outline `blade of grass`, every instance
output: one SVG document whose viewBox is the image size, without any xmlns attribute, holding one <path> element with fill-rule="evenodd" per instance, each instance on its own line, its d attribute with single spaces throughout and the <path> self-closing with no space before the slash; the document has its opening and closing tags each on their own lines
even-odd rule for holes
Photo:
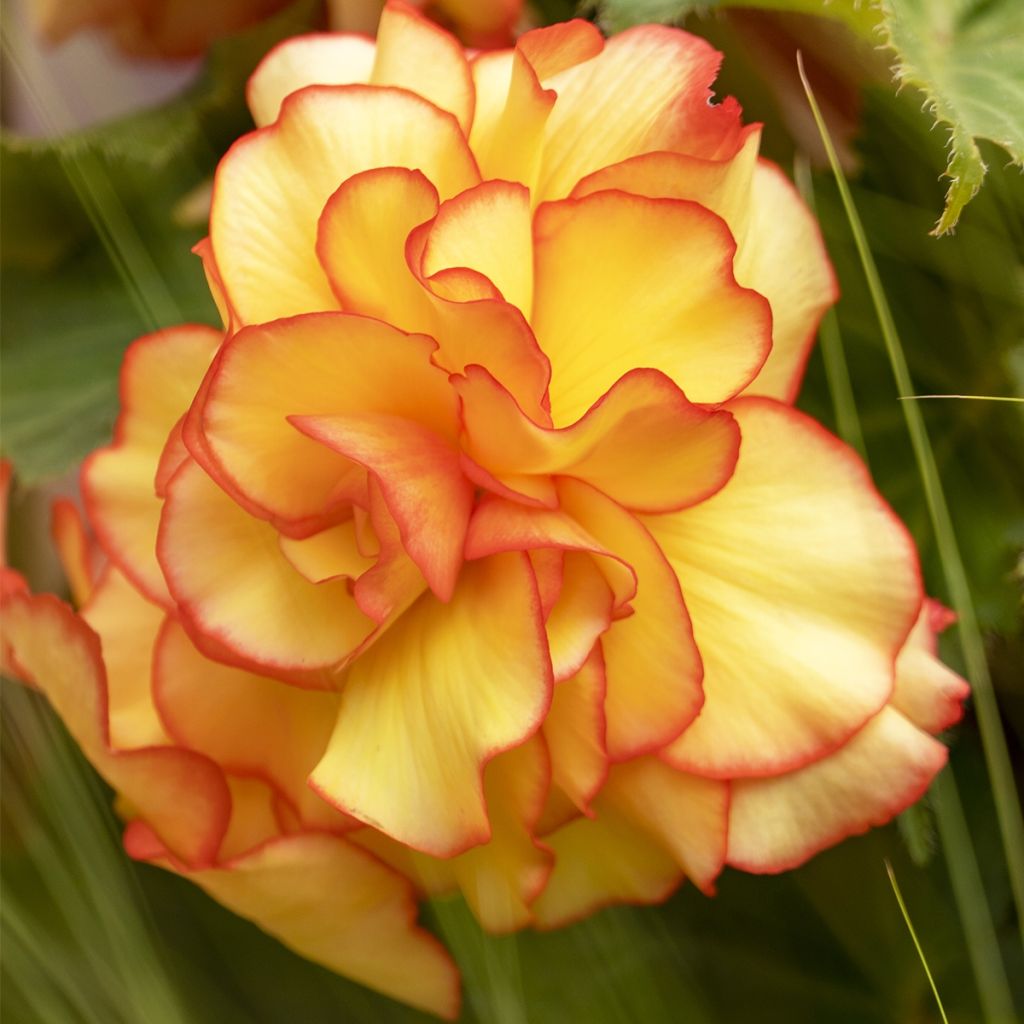
<svg viewBox="0 0 1024 1024">
<path fill-rule="evenodd" d="M 901 404 L 918 466 L 950 600 L 957 614 L 960 640 L 974 696 L 975 706 L 1021 933 L 1024 941 L 1024 822 L 968 581 L 923 418 L 917 402 L 905 401 Z M 895 324 L 860 220 L 847 183 L 838 162 L 832 142 L 798 52 L 798 71 L 832 168 L 873 301 L 900 396 L 907 399 L 915 392 Z M 987 905 L 983 916 L 964 906 L 959 897 L 964 889 L 953 883 L 969 944 L 978 943 L 995 952 L 995 957 L 988 956 L 984 976 L 976 976 L 990 1020 L 1012 1019 L 1012 1001 Z M 946 781 L 937 789 L 937 809 L 944 842 L 951 833 L 940 820 L 951 812 L 950 798 L 956 792 L 951 770 L 945 769 Z M 964 829 L 965 849 L 946 850 L 951 876 L 969 861 L 977 871 L 973 850 Z"/>
<path fill-rule="evenodd" d="M 953 394 L 931 394 L 927 395 L 912 395 L 900 396 L 900 401 L 914 401 L 928 399 L 949 399 L 979 401 L 986 401 L 1020 403 L 1024 403 L 1024 398 L 1009 396 L 995 396 L 975 395 Z"/>
<path fill-rule="evenodd" d="M 921 962 L 936 1002 L 943 1024 L 949 1023 L 940 995 L 907 908 L 890 862 L 886 858 L 884 862 L 889 879 L 900 910 L 905 922 Z"/>
</svg>

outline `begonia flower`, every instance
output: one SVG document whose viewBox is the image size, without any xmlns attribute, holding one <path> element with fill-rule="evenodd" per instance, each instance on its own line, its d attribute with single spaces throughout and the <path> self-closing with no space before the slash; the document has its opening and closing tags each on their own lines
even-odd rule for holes
<svg viewBox="0 0 1024 1024">
<path fill-rule="evenodd" d="M 924 598 L 914 545 L 852 451 L 792 405 L 819 319 L 837 291 L 815 222 L 780 169 L 758 157 L 759 126 L 743 126 L 736 101 L 711 102 L 719 55 L 700 38 L 650 25 L 604 40 L 590 24 L 573 22 L 524 34 L 514 49 L 468 57 L 456 40 L 400 2 L 388 4 L 376 42 L 347 35 L 298 37 L 273 50 L 250 80 L 249 99 L 259 129 L 236 143 L 217 170 L 208 240 L 198 246 L 224 327 L 184 326 L 141 338 L 126 354 L 116 439 L 88 460 L 82 481 L 89 522 L 108 565 L 97 578 L 82 523 L 65 507 L 56 529 L 83 611 L 8 586 L 5 658 L 42 689 L 120 799 L 129 853 L 180 873 L 306 956 L 391 995 L 448 1017 L 458 1014 L 457 974 L 444 952 L 415 921 L 415 900 L 460 890 L 485 929 L 553 928 L 615 901 L 659 902 L 687 878 L 708 894 L 725 865 L 767 873 L 795 867 L 826 846 L 885 821 L 920 797 L 947 757 L 935 735 L 958 718 L 966 687 L 933 654 L 944 611 Z"/>
</svg>

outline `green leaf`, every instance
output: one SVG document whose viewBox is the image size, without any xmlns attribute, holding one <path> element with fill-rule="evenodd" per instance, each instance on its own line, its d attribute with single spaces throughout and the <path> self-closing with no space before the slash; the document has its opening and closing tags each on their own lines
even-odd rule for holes
<svg viewBox="0 0 1024 1024">
<path fill-rule="evenodd" d="M 897 79 L 922 89 L 938 123 L 949 126 L 949 162 L 944 175 L 953 181 L 946 196 L 944 211 L 933 232 L 937 236 L 953 230 L 965 205 L 977 194 L 987 170 L 976 140 L 986 138 L 1006 150 L 1014 164 L 1024 166 L 1024 5 L 1019 0 L 887 0 L 884 5 L 887 40 L 898 56 Z"/>
<path fill-rule="evenodd" d="M 211 175 L 226 146 L 252 126 L 244 101 L 244 83 L 260 58 L 278 40 L 310 26 L 315 8 L 311 0 L 302 0 L 277 17 L 215 45 L 197 82 L 179 97 L 162 106 L 73 135 L 42 140 L 0 136 L 4 173 L 0 179 L 0 227 L 2 331 L 0 338 L 3 455 L 12 460 L 23 483 L 31 484 L 62 475 L 94 448 L 108 441 L 117 410 L 117 373 L 124 348 L 138 335 L 185 321 L 217 322 L 198 258 L 189 251 L 203 233 L 203 224 L 182 225 L 176 211 Z M 47 111 L 43 97 L 30 95 L 45 123 Z M 14 75 L 19 73 L 18 54 L 5 52 Z"/>
</svg>

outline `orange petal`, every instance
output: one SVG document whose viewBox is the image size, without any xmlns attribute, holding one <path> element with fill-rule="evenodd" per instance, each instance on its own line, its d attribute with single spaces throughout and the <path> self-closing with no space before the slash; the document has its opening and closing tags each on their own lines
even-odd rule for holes
<svg viewBox="0 0 1024 1024">
<path fill-rule="evenodd" d="M 263 322 L 300 313 L 334 309 L 339 306 L 315 254 L 317 225 L 323 207 L 340 182 L 371 167 L 419 167 L 445 199 L 480 181 L 473 157 L 455 119 L 426 100 L 405 90 L 357 85 L 340 86 L 311 86 L 285 99 L 278 122 L 241 138 L 221 161 L 216 175 L 210 229 L 213 248 L 229 301 L 243 323 Z"/>
<path fill-rule="evenodd" d="M 246 91 L 247 103 L 257 126 L 262 127 L 276 121 L 284 98 L 310 85 L 342 85 L 368 83 L 373 69 L 376 50 L 373 40 L 356 34 L 324 33 L 299 36 L 287 39 L 269 51 L 248 80 Z"/>
<path fill-rule="evenodd" d="M 126 749 L 167 744 L 169 740 L 157 713 L 151 689 L 151 672 L 154 644 L 165 617 L 164 610 L 145 599 L 116 568 L 110 566 L 81 611 L 81 617 L 98 636 L 103 649 L 107 683 L 108 714 L 110 743 L 115 749 Z"/>
<path fill-rule="evenodd" d="M 462 562 L 463 547 L 474 495 L 471 482 L 461 473 L 459 455 L 453 444 L 424 425 L 394 414 L 359 414 L 290 416 L 287 421 L 310 437 L 365 467 L 376 478 L 386 503 L 399 528 L 405 550 L 420 569 L 432 590 L 443 602 L 451 598 Z M 454 418 L 454 395 L 450 406 Z"/>
<path fill-rule="evenodd" d="M 552 780 L 582 813 L 590 813 L 590 804 L 604 783 L 608 773 L 608 760 L 605 739 L 606 728 L 604 706 L 606 687 L 603 658 L 598 647 L 576 674 L 556 685 L 550 710 L 544 721 L 543 734 L 550 752 Z"/>
<path fill-rule="evenodd" d="M 342 579 L 313 585 L 294 569 L 280 550 L 274 528 L 250 516 L 214 483 L 193 460 L 181 468 L 170 483 L 160 527 L 158 550 L 167 581 L 182 616 L 204 635 L 210 636 L 249 663 L 273 669 L 312 670 L 333 666 L 353 652 L 372 630 L 374 623 L 360 611 Z"/>
<path fill-rule="evenodd" d="M 101 556 L 95 544 L 87 534 L 82 516 L 77 506 L 70 499 L 57 499 L 52 505 L 51 534 L 75 604 L 80 607 L 87 602 L 98 579 Z"/>
<path fill-rule="evenodd" d="M 674 857 L 678 864 L 700 889 L 709 895 L 714 893 L 714 882 L 725 863 L 729 801 L 729 784 L 677 771 L 654 757 L 646 756 L 613 767 L 599 799 L 602 808 L 611 805 L 659 841 Z"/>
<path fill-rule="evenodd" d="M 179 745 L 203 754 L 234 775 L 262 778 L 273 784 L 293 804 L 305 826 L 333 830 L 350 828 L 354 823 L 321 800 L 306 784 L 307 777 L 326 747 L 339 703 L 336 693 L 305 690 L 209 660 L 198 652 L 179 624 L 169 619 L 162 629 L 153 654 L 153 697 L 168 731 Z"/>
<path fill-rule="evenodd" d="M 765 299 L 736 285 L 732 269 L 735 244 L 723 220 L 691 202 L 642 198 L 615 191 L 541 206 L 535 218 L 536 293 L 532 322 L 538 341 L 552 364 L 551 401 L 553 419 L 558 426 L 577 419 L 621 376 L 639 365 L 663 371 L 694 402 L 715 403 L 727 400 L 747 385 L 762 365 L 770 347 L 771 315 Z"/>
<path fill-rule="evenodd" d="M 460 1001 L 458 971 L 438 941 L 415 924 L 416 906 L 410 884 L 367 852 L 339 837 L 307 832 L 280 838 L 216 868 L 183 873 L 235 913 L 250 919 L 297 953 L 375 990 L 452 1021 L 458 1017 Z"/>
<path fill-rule="evenodd" d="M 555 682 L 567 680 L 579 671 L 590 656 L 599 637 L 611 627 L 615 601 L 614 596 L 600 569 L 590 555 L 582 552 L 565 552 L 560 590 L 545 623 Z"/>
<path fill-rule="evenodd" d="M 922 593 L 912 539 L 877 493 L 857 456 L 806 416 L 770 399 L 742 399 L 732 404 L 743 436 L 736 472 L 725 488 L 700 506 L 646 521 L 682 582 L 704 666 L 705 705 L 699 717 L 665 754 L 680 769 L 714 777 L 774 774 L 818 758 L 846 740 L 885 704 L 892 690 L 894 660 L 916 616 Z"/>
<path fill-rule="evenodd" d="M 771 397 L 791 403 L 796 398 L 822 316 L 839 297 L 838 284 L 827 254 L 817 221 L 785 174 L 776 166 L 761 159 L 753 176 L 748 228 L 738 249 L 734 266 L 737 282 L 762 294 L 770 303 L 773 318 L 771 354 L 745 393 Z"/>
<path fill-rule="evenodd" d="M 710 87 L 721 61 L 721 55 L 703 40 L 679 30 L 647 24 L 615 35 L 597 57 L 542 80 L 545 87 L 555 90 L 559 96 L 546 126 L 543 164 L 538 187 L 539 199 L 557 199 L 568 196 L 577 182 L 593 171 L 636 155 L 657 150 L 671 150 L 712 159 L 736 150 L 741 134 L 740 109 L 733 99 L 713 106 Z"/>
<path fill-rule="evenodd" d="M 885 823 L 920 797 L 947 760 L 946 747 L 915 727 L 898 712 L 887 706 L 835 753 L 785 775 L 734 781 L 729 823 L 728 863 L 744 870 L 760 873 L 777 873 L 797 866 L 815 854 L 849 836 Z"/>
<path fill-rule="evenodd" d="M 343 456 L 301 432 L 287 418 L 310 414 L 391 415 L 421 422 L 447 436 L 455 437 L 456 402 L 445 373 L 430 362 L 435 345 L 429 338 L 407 335 L 384 323 L 347 314 L 322 312 L 244 329 L 227 342 L 209 376 L 201 411 L 202 438 L 218 479 L 225 480 L 248 509 L 298 537 L 338 523 L 351 505 L 351 484 L 365 486 L 365 471 Z"/>
<path fill-rule="evenodd" d="M 892 706 L 920 729 L 935 734 L 955 724 L 963 715 L 963 703 L 971 693 L 967 682 L 940 662 L 936 655 L 936 634 L 949 625 L 948 611 L 935 601 L 926 599 L 916 622 L 897 659 L 895 684 L 891 700 Z"/>
<path fill-rule="evenodd" d="M 544 890 L 532 907 L 536 926 L 544 929 L 557 928 L 578 920 L 603 907 L 620 903 L 653 904 L 664 901 L 681 882 L 682 872 L 671 855 L 658 843 L 611 807 L 601 809 L 596 818 L 578 817 L 543 839 L 555 854 L 555 866 Z"/>
<path fill-rule="evenodd" d="M 317 583 L 341 577 L 355 580 L 374 565 L 373 559 L 359 550 L 354 519 L 349 519 L 337 525 L 302 539 L 280 536 L 278 542 L 285 557 L 310 582 Z"/>
<path fill-rule="evenodd" d="M 187 407 L 222 337 L 221 332 L 205 326 L 187 325 L 151 334 L 134 342 L 125 354 L 120 381 L 122 411 L 116 424 L 113 444 L 90 455 L 82 470 L 82 491 L 90 522 L 105 552 L 140 590 L 154 601 L 166 604 L 170 601 L 155 552 L 161 504 L 154 491 L 154 479 L 168 435 Z"/>
<path fill-rule="evenodd" d="M 18 666 L 45 695 L 87 757 L 107 781 L 146 820 L 178 858 L 195 865 L 212 863 L 225 832 L 230 812 L 230 799 L 223 775 L 215 765 L 198 754 L 167 747 L 147 747 L 121 751 L 111 747 L 108 719 L 108 688 L 98 637 L 65 605 L 50 595 L 32 596 L 25 591 L 6 594 L 3 604 L 4 640 Z"/>
<path fill-rule="evenodd" d="M 550 702 L 551 674 L 535 583 L 528 562 L 520 555 L 496 556 L 464 567 L 451 602 L 445 605 L 425 595 L 351 665 L 345 680 L 337 723 L 328 750 L 312 775 L 311 784 L 338 807 L 410 846 L 436 856 L 453 856 L 491 837 L 482 784 L 483 766 L 498 753 L 522 742 L 538 728 Z"/>
<path fill-rule="evenodd" d="M 629 371 L 574 424 L 559 430 L 543 428 L 524 415 L 512 398 L 480 367 L 469 367 L 465 377 L 453 382 L 462 400 L 465 453 L 509 490 L 548 504 L 544 477 L 557 474 L 585 481 L 630 510 L 662 512 L 700 502 L 719 489 L 731 475 L 739 447 L 739 431 L 729 412 L 692 406 L 673 383 L 658 371 L 641 369 Z M 638 457 L 636 453 L 657 450 L 662 453 L 655 463 Z"/>
<path fill-rule="evenodd" d="M 473 115 L 475 96 L 471 74 L 462 46 L 454 37 L 404 3 L 390 0 L 381 17 L 377 33 L 376 56 L 370 80 L 373 85 L 398 87 L 409 90 L 429 100 L 439 108 L 454 115 L 463 131 L 468 134 Z"/>
</svg>

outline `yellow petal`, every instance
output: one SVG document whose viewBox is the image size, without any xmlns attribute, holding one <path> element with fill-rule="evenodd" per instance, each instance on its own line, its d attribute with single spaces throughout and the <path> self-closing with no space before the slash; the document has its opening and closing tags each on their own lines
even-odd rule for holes
<svg viewBox="0 0 1024 1024">
<path fill-rule="evenodd" d="M 282 103 L 287 96 L 309 85 L 343 85 L 369 82 L 375 58 L 374 42 L 366 37 L 352 34 L 312 34 L 287 39 L 272 49 L 262 60 L 248 81 L 246 91 L 247 103 L 257 126 L 262 127 L 276 121 Z"/>
<path fill-rule="evenodd" d="M 462 133 L 453 117 L 417 95 L 399 89 L 353 85 L 309 87 L 285 99 L 278 122 L 242 138 L 218 165 L 211 216 L 211 242 L 229 301 L 243 323 L 261 322 L 305 312 L 334 309 L 339 306 L 315 254 L 317 222 L 328 198 L 346 178 L 371 168 L 392 166 L 421 169 L 445 199 L 479 182 L 479 174 Z"/>
<path fill-rule="evenodd" d="M 312 775 L 312 785 L 343 810 L 416 849 L 438 856 L 451 856 L 487 840 L 491 833 L 482 789 L 482 767 L 499 752 L 519 744 L 538 729 L 550 700 L 551 672 L 533 575 L 523 555 L 504 555 L 466 565 L 449 605 L 426 595 L 353 663 L 345 679 L 338 719 L 327 751 Z"/>
<path fill-rule="evenodd" d="M 892 690 L 894 660 L 917 613 L 921 597 L 916 556 L 911 538 L 875 490 L 858 457 L 813 421 L 783 404 L 763 399 L 742 399 L 732 404 L 743 438 L 735 474 L 724 489 L 700 506 L 646 521 L 681 580 L 704 665 L 705 705 L 699 717 L 666 753 L 679 768 L 716 777 L 773 774 L 818 758 L 847 739 L 885 704 Z"/>
<path fill-rule="evenodd" d="M 187 408 L 222 336 L 220 332 L 205 326 L 188 325 L 151 334 L 136 341 L 126 352 L 121 372 L 122 410 L 118 420 L 112 445 L 89 456 L 82 472 L 82 490 L 91 525 L 106 553 L 141 591 L 157 602 L 170 602 L 155 551 L 161 504 L 154 491 L 154 478 L 169 433 Z"/>
<path fill-rule="evenodd" d="M 771 315 L 766 300 L 736 284 L 731 267 L 736 246 L 723 220 L 695 204 L 608 192 L 541 206 L 535 218 L 536 292 L 532 322 L 539 344 L 552 363 L 551 402 L 553 420 L 558 426 L 579 418 L 619 377 L 638 366 L 655 368 L 666 374 L 692 402 L 715 403 L 728 400 L 755 376 L 770 348 Z"/>
<path fill-rule="evenodd" d="M 333 666 L 355 650 L 373 629 L 374 623 L 360 611 L 342 579 L 313 585 L 294 569 L 281 552 L 274 528 L 250 516 L 214 483 L 194 461 L 187 462 L 170 483 L 160 529 L 159 554 L 169 586 L 182 616 L 202 634 L 212 637 L 248 665 L 265 665 L 268 670 L 289 669 L 308 671 Z"/>
<path fill-rule="evenodd" d="M 728 861 L 733 866 L 759 873 L 777 873 L 797 866 L 813 855 L 847 837 L 885 823 L 920 797 L 946 761 L 946 747 L 915 727 L 893 708 L 886 707 L 836 752 L 785 775 L 735 781 L 730 811 Z"/>
</svg>

